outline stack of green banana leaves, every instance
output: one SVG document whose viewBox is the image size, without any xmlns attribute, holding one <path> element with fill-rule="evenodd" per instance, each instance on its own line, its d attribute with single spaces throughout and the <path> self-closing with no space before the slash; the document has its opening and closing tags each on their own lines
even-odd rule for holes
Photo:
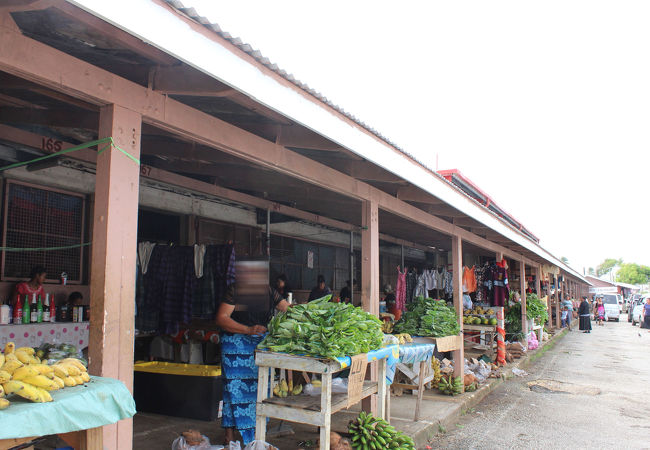
<svg viewBox="0 0 650 450">
<path fill-rule="evenodd" d="M 421 297 L 417 297 L 414 301 L 406 305 L 407 311 L 403 313 L 401 319 L 394 325 L 394 332 L 399 333 L 407 333 L 412 335 L 421 336 L 442 337 L 456 335 L 460 334 L 460 328 L 457 315 L 455 309 L 446 305 L 444 301 Z"/>
<path fill-rule="evenodd" d="M 382 323 L 378 318 L 350 304 L 329 302 L 331 295 L 306 304 L 302 304 L 291 307 L 287 312 L 279 314 L 271 320 L 268 328 L 269 333 L 257 348 L 278 352 L 332 359 L 345 356 L 352 356 L 381 348 L 383 340 Z"/>
</svg>

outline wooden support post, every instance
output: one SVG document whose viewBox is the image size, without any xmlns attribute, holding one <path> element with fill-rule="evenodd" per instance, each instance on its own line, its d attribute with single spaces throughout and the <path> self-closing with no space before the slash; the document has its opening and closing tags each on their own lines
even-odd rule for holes
<svg viewBox="0 0 650 450">
<path fill-rule="evenodd" d="M 463 332 L 463 325 L 462 278 L 462 271 L 463 267 L 462 256 L 462 239 L 455 234 L 452 238 L 452 246 L 453 284 L 453 303 L 457 313 L 457 319 L 460 326 L 461 336 Z M 453 351 L 454 369 L 454 376 L 463 378 L 464 374 L 464 345 L 461 341 L 460 349 Z"/>
<path fill-rule="evenodd" d="M 379 316 L 379 238 L 378 205 L 377 201 L 362 201 L 362 225 L 361 284 L 362 288 L 361 297 L 362 308 L 375 316 Z M 363 410 L 377 414 L 377 396 L 373 395 L 363 400 L 362 405 Z M 377 363 L 375 362 L 370 364 L 368 372 L 371 381 L 376 381 L 378 378 L 378 370 Z"/>
<path fill-rule="evenodd" d="M 522 332 L 527 340 L 528 331 L 528 327 L 526 307 L 526 278 L 525 263 L 522 259 L 519 264 L 520 268 L 520 282 L 521 306 L 521 310 Z"/>
<path fill-rule="evenodd" d="M 559 275 L 556 275 L 556 279 L 555 302 L 555 311 L 556 309 L 555 327 L 558 329 L 562 328 L 561 327 L 561 321 L 560 298 L 560 290 L 561 288 L 559 279 Z"/>
<path fill-rule="evenodd" d="M 542 295 L 541 286 L 541 278 L 542 276 L 541 267 L 538 266 L 535 270 L 536 283 L 535 287 L 536 291 L 536 293 L 541 300 Z"/>
<path fill-rule="evenodd" d="M 136 273 L 139 178 L 140 169 L 138 164 L 117 149 L 109 147 L 97 156 L 94 214 L 92 246 L 92 264 L 90 294 L 91 315 L 89 352 L 90 372 L 95 375 L 120 379 L 131 392 L 133 385 L 135 277 Z M 100 108 L 99 138 L 112 137 L 116 145 L 136 158 L 140 158 L 141 115 L 117 105 L 108 105 Z M 132 449 L 132 420 L 128 419 L 103 428 L 103 443 L 107 448 Z"/>
</svg>

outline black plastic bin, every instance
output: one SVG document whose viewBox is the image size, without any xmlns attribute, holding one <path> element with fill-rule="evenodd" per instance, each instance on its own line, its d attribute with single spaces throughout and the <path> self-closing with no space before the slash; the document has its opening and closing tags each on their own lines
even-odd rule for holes
<svg viewBox="0 0 650 450">
<path fill-rule="evenodd" d="M 162 362 L 136 363 L 134 375 L 134 398 L 138 412 L 147 412 L 186 418 L 210 421 L 216 420 L 218 416 L 219 404 L 222 398 L 222 379 L 219 366 L 212 366 L 168 363 Z"/>
</svg>

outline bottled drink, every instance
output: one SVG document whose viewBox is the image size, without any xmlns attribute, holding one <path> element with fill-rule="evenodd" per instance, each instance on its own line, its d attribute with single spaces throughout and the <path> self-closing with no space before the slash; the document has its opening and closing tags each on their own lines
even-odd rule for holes
<svg viewBox="0 0 650 450">
<path fill-rule="evenodd" d="M 72 322 L 78 322 L 78 310 L 77 306 L 73 306 L 73 309 L 72 314 L 73 318 Z"/>
<path fill-rule="evenodd" d="M 36 294 L 33 294 L 32 299 L 32 301 L 30 307 L 30 322 L 35 324 L 38 320 L 38 315 L 36 299 Z"/>
<path fill-rule="evenodd" d="M 49 295 L 47 292 L 45 295 L 45 303 L 43 306 L 43 310 L 42 321 L 45 322 L 50 322 L 50 300 Z"/>
<path fill-rule="evenodd" d="M 31 313 L 30 308 L 29 299 L 28 295 L 25 295 L 25 300 L 23 306 L 23 324 L 29 324 L 31 319 Z"/>
<path fill-rule="evenodd" d="M 23 321 L 23 307 L 20 296 L 18 295 L 17 294 L 14 307 L 13 314 L 13 324 L 21 324 Z"/>
<path fill-rule="evenodd" d="M 40 295 L 39 295 L 36 309 L 37 311 L 37 322 L 39 323 L 43 322 L 43 318 L 44 312 L 42 300 Z"/>
<path fill-rule="evenodd" d="M 56 320 L 56 310 L 55 299 L 53 295 L 52 296 L 50 300 L 49 306 L 50 322 L 55 322 Z"/>
</svg>

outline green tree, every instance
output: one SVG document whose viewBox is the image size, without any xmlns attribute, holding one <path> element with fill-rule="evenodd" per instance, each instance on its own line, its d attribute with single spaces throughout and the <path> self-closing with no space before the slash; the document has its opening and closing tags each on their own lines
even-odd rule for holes
<svg viewBox="0 0 650 450">
<path fill-rule="evenodd" d="M 631 284 L 644 284 L 650 282 L 650 267 L 636 264 L 634 263 L 621 263 L 615 279 L 619 282 Z"/>
<path fill-rule="evenodd" d="M 588 275 L 594 276 L 595 274 L 595 269 L 593 267 L 589 267 L 588 270 Z"/>
<path fill-rule="evenodd" d="M 608 273 L 615 267 L 623 264 L 623 260 L 619 259 L 607 258 L 600 264 L 596 268 L 596 273 L 598 277 L 599 277 Z"/>
</svg>

